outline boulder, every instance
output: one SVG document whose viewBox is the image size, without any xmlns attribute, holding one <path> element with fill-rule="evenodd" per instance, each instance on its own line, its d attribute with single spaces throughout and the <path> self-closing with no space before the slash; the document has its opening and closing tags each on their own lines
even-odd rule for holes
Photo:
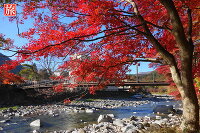
<svg viewBox="0 0 200 133">
<path fill-rule="evenodd" d="M 11 108 L 10 108 L 6 110 L 8 111 L 6 112 L 10 112 L 8 113 L 16 112 Z"/>
<path fill-rule="evenodd" d="M 119 119 L 117 119 L 113 121 L 113 124 L 117 126 L 122 127 L 125 125 L 123 121 Z"/>
<path fill-rule="evenodd" d="M 137 129 L 139 129 L 137 127 L 128 125 L 129 126 L 122 127 L 121 129 L 123 133 L 138 133 Z"/>
<path fill-rule="evenodd" d="M 142 130 L 140 129 L 144 129 L 144 125 L 141 123 L 140 123 L 137 125 L 138 129 Z"/>
<path fill-rule="evenodd" d="M 126 123 L 130 123 L 131 121 L 131 119 L 129 118 L 123 118 L 122 120 Z"/>
<path fill-rule="evenodd" d="M 162 120 L 154 120 L 156 121 L 152 122 L 152 124 L 156 124 L 160 125 L 164 124 L 164 121 Z"/>
<path fill-rule="evenodd" d="M 54 114 L 53 110 L 50 110 L 48 111 L 49 115 L 53 115 Z"/>
<path fill-rule="evenodd" d="M 79 133 L 85 133 L 87 132 L 83 129 L 79 129 L 78 132 Z"/>
<path fill-rule="evenodd" d="M 132 131 L 136 130 L 137 128 L 137 127 L 130 125 L 126 126 L 121 128 L 123 129 L 121 129 L 123 133 L 125 133 L 131 130 Z"/>
<path fill-rule="evenodd" d="M 151 119 L 151 117 L 147 116 L 146 115 L 143 119 L 145 120 L 143 121 L 150 121 Z"/>
<path fill-rule="evenodd" d="M 53 114 L 53 117 L 55 117 L 59 116 L 59 114 Z"/>
<path fill-rule="evenodd" d="M 150 127 L 150 124 L 147 122 L 145 122 L 143 123 L 144 127 Z"/>
<path fill-rule="evenodd" d="M 107 115 L 100 115 L 98 118 L 97 122 L 99 123 L 102 122 L 113 122 L 112 117 L 111 117 Z"/>
<path fill-rule="evenodd" d="M 169 114 L 168 117 L 173 117 L 173 114 Z"/>
<path fill-rule="evenodd" d="M 33 133 L 39 133 L 39 131 L 35 130 L 33 130 Z"/>
<path fill-rule="evenodd" d="M 16 118 L 17 117 L 18 117 L 22 114 L 19 112 L 17 112 L 14 114 Z"/>
<path fill-rule="evenodd" d="M 183 110 L 181 109 L 177 109 L 176 112 L 176 114 L 178 114 L 182 115 L 183 114 Z"/>
<path fill-rule="evenodd" d="M 157 105 L 153 110 L 154 113 L 157 114 L 168 114 L 176 112 L 175 111 L 175 110 L 172 105 Z"/>
<path fill-rule="evenodd" d="M 95 111 L 92 109 L 86 109 L 85 112 L 88 113 L 93 113 Z"/>
<path fill-rule="evenodd" d="M 129 118 L 133 121 L 137 121 L 138 120 L 136 116 L 132 116 Z"/>
<path fill-rule="evenodd" d="M 114 114 L 106 114 L 112 118 L 114 118 Z"/>
<path fill-rule="evenodd" d="M 10 122 L 10 119 L 4 119 L 6 120 L 1 120 L 0 123 L 5 123 Z"/>
<path fill-rule="evenodd" d="M 155 118 L 158 120 L 162 119 L 161 116 L 156 116 Z"/>
<path fill-rule="evenodd" d="M 83 107 L 81 107 L 80 110 L 85 110 L 85 108 Z"/>
<path fill-rule="evenodd" d="M 30 123 L 30 126 L 35 127 L 40 127 L 41 126 L 41 122 L 40 119 L 36 119 L 38 120 L 34 120 L 34 121 Z"/>
</svg>

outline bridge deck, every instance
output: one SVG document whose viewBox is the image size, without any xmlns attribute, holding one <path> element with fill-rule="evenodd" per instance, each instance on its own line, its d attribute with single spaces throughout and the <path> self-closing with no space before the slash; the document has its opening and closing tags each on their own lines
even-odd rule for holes
<svg viewBox="0 0 200 133">
<path fill-rule="evenodd" d="M 120 85 L 116 85 L 115 83 L 111 83 L 106 86 L 169 86 L 169 83 L 163 82 L 124 82 L 124 83 Z M 27 89 L 40 88 L 40 89 L 51 88 L 53 87 L 53 84 L 33 84 L 31 85 L 25 85 L 21 88 Z M 94 86 L 98 85 L 98 83 L 82 83 L 77 86 L 79 87 L 87 87 Z M 66 87 L 70 84 L 65 84 L 62 86 Z"/>
<path fill-rule="evenodd" d="M 169 83 L 163 82 L 125 82 L 121 85 L 117 85 L 120 86 L 169 86 Z M 78 85 L 82 86 L 95 86 L 99 84 L 96 83 L 85 83 L 81 84 Z M 116 84 L 115 83 L 111 83 L 106 86 L 116 86 Z"/>
</svg>

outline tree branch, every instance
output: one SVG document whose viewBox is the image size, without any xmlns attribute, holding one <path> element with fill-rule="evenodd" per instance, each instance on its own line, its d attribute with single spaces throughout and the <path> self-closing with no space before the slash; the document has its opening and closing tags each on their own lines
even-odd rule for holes
<svg viewBox="0 0 200 133">
<path fill-rule="evenodd" d="M 142 24 L 137 25 L 133 26 L 132 26 L 123 21 L 119 18 L 118 19 L 115 15 L 114 17 L 126 26 L 129 27 L 134 30 L 143 35 L 146 35 L 146 33 L 141 31 L 136 28 L 137 27 L 144 25 Z"/>
<path fill-rule="evenodd" d="M 143 25 L 144 31 L 145 29 L 145 34 L 143 34 L 152 44 L 156 49 L 157 51 L 161 56 L 165 62 L 165 64 L 172 66 L 173 66 L 173 67 L 177 74 L 176 76 L 177 76 L 180 81 L 181 79 L 180 70 L 178 69 L 177 64 L 177 63 L 174 56 L 163 47 L 160 43 L 153 35 L 149 29 L 148 25 L 147 27 L 147 23 L 144 19 L 140 14 L 139 11 L 137 16 L 140 21 Z M 132 7 L 135 8 L 137 9 L 136 3 L 133 4 L 136 4 Z M 159 0 L 161 1 L 165 1 L 166 3 L 166 0 Z M 133 0 L 129 0 L 127 1 L 131 1 Z"/>
<path fill-rule="evenodd" d="M 188 16 L 188 39 L 189 43 L 193 43 L 192 38 L 192 17 L 191 10 L 188 6 L 187 12 Z"/>
<path fill-rule="evenodd" d="M 135 15 L 135 13 L 124 11 L 119 10 L 115 10 L 113 11 L 124 13 L 132 15 Z"/>
<path fill-rule="evenodd" d="M 100 37 L 99 37 L 92 39 L 88 40 L 90 39 L 86 40 L 81 40 L 81 38 L 89 37 L 95 35 L 97 35 L 103 33 L 107 31 L 117 30 L 121 28 L 125 28 L 127 26 L 119 26 L 121 27 L 111 28 L 113 29 L 108 29 L 101 31 L 97 33 L 86 35 L 81 36 L 72 38 L 64 41 L 60 43 L 54 44 L 49 45 L 37 50 L 30 52 L 32 51 L 28 52 L 27 52 L 19 50 L 17 51 L 18 50 L 4 49 L 0 48 L 2 50 L 6 50 L 12 52 L 14 52 L 14 54 L 10 56 L 7 57 L 12 57 L 19 53 L 24 54 L 28 54 L 26 55 L 30 54 L 33 54 L 46 49 L 50 47 L 58 46 L 66 43 L 73 40 L 82 41 L 88 42 L 89 41 L 94 41 L 108 36 L 119 33 L 123 32 L 129 29 L 130 29 L 130 28 L 116 32 L 114 32 L 110 34 Z"/>
<path fill-rule="evenodd" d="M 149 58 L 143 58 L 145 59 L 141 59 L 131 60 L 127 62 L 148 62 L 155 63 L 164 64 L 163 60 L 159 59 Z"/>
<path fill-rule="evenodd" d="M 180 50 L 181 48 L 182 53 L 186 54 L 187 53 L 190 51 L 189 49 L 191 49 L 191 44 L 189 44 L 187 39 L 186 38 L 183 26 L 177 10 L 176 9 L 176 8 L 173 1 L 171 0 L 159 0 L 164 7 L 166 8 L 171 20 L 171 23 L 173 27 L 172 32 L 178 45 L 180 45 Z M 184 53 L 185 51 L 186 53 Z"/>
<path fill-rule="evenodd" d="M 78 38 L 74 38 L 74 40 L 77 40 L 85 42 L 94 41 L 104 38 L 109 36 L 123 32 L 124 32 L 132 28 L 127 28 L 129 29 L 126 29 L 116 32 L 111 33 L 103 36 L 92 39 L 84 40 L 79 39 L 79 36 Z"/>
<path fill-rule="evenodd" d="M 157 28 L 162 29 L 166 29 L 171 32 L 172 31 L 169 27 L 165 26 L 165 27 L 157 25 L 145 20 L 146 23 L 151 25 Z"/>
<path fill-rule="evenodd" d="M 134 12 L 136 15 L 139 15 L 139 13 L 136 3 L 132 0 L 121 0 L 131 4 L 133 6 Z"/>
</svg>

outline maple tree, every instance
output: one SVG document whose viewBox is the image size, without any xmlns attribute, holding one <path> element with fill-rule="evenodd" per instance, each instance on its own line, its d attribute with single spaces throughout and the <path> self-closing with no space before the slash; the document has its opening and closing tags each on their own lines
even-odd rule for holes
<svg viewBox="0 0 200 133">
<path fill-rule="evenodd" d="M 70 60 L 64 62 L 60 69 L 66 70 L 70 70 L 70 77 L 77 82 L 98 82 L 100 85 L 90 87 L 90 91 L 93 93 L 97 90 L 102 88 L 110 82 L 121 83 L 126 77 L 129 66 L 141 61 L 146 62 L 153 62 L 155 66 L 165 73 L 170 72 L 174 83 L 178 89 L 183 102 L 183 117 L 182 130 L 189 132 L 197 132 L 199 129 L 199 110 L 198 101 L 194 86 L 193 79 L 200 74 L 200 63 L 194 66 L 193 65 L 194 46 L 197 53 L 200 49 L 196 47 L 199 43 L 199 21 L 200 17 L 199 12 L 200 3 L 199 0 L 150 0 L 146 1 L 134 0 L 124 0 L 120 1 L 114 0 L 48 0 L 37 2 L 24 0 L 22 16 L 20 23 L 23 23 L 29 16 L 35 20 L 34 27 L 21 34 L 21 37 L 29 39 L 29 43 L 20 50 L 18 56 L 20 60 L 32 59 L 49 55 L 59 57 L 67 57 L 71 55 Z"/>
<path fill-rule="evenodd" d="M 9 58 L 2 54 L 0 54 L 0 59 L 1 57 L 0 64 L 0 83 L 6 84 L 15 83 L 19 83 L 23 82 L 22 78 L 19 76 L 11 72 L 14 69 L 18 66 L 20 62 L 16 61 L 8 60 L 4 60 Z M 1 34 L 0 35 L 0 49 L 3 50 L 7 50 L 14 47 L 13 44 L 13 40 L 9 39 L 11 38 L 6 38 L 5 35 Z"/>
<path fill-rule="evenodd" d="M 0 76 L 1 74 L 0 79 L 0 83 L 5 84 L 18 83 L 22 83 L 23 81 L 23 79 L 19 76 L 11 72 L 11 70 L 15 69 L 17 65 L 18 66 L 19 65 L 18 62 L 13 61 L 9 61 L 2 65 L 0 65 Z"/>
</svg>

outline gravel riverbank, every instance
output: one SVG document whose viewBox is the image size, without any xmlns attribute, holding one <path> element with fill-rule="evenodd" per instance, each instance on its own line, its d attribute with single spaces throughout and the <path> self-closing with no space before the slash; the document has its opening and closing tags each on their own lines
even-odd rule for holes
<svg viewBox="0 0 200 133">
<path fill-rule="evenodd" d="M 92 112 L 99 109 L 107 108 L 112 109 L 121 107 L 125 106 L 126 107 L 131 106 L 135 107 L 143 104 L 147 104 L 149 101 L 145 100 L 147 101 L 140 100 L 142 101 L 121 100 L 112 100 L 106 99 L 108 100 L 101 99 L 97 99 L 93 101 L 74 101 L 67 105 L 54 105 L 56 104 L 50 105 L 46 105 L 28 106 L 21 106 L 14 110 L 11 108 L 6 109 L 8 110 L 4 110 L 0 111 L 0 116 L 7 118 L 10 117 L 10 118 L 15 116 L 16 117 L 20 117 L 36 115 L 51 115 L 60 113 L 65 112 L 79 112 L 83 111 L 88 112 Z"/>
</svg>

